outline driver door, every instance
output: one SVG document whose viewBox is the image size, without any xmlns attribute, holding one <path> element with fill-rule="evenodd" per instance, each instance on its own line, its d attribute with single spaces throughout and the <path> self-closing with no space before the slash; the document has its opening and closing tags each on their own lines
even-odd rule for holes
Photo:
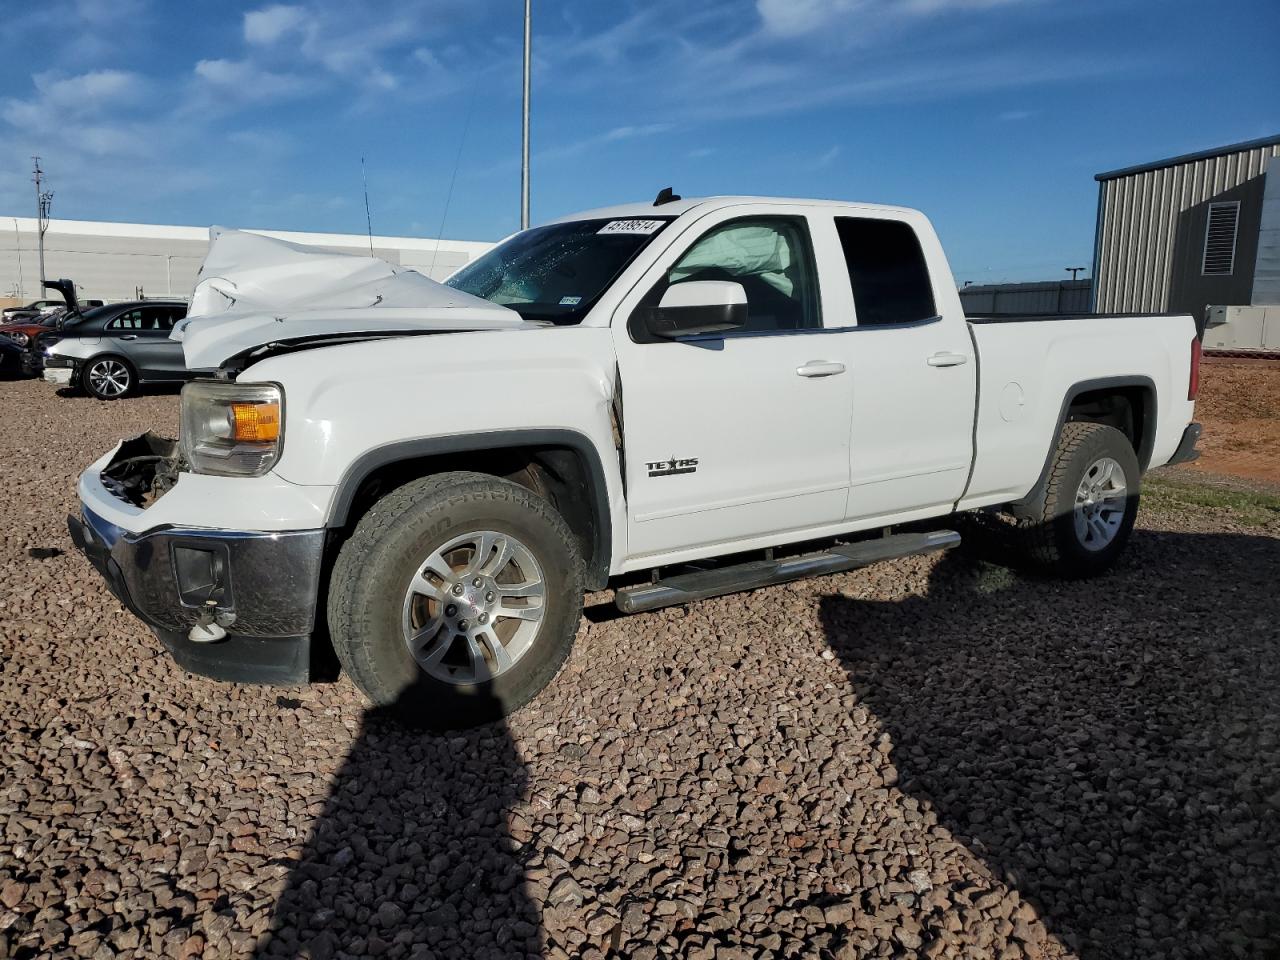
<svg viewBox="0 0 1280 960">
<path fill-rule="evenodd" d="M 712 552 L 710 546 L 734 543 L 741 548 L 785 541 L 796 531 L 837 523 L 844 518 L 848 487 L 852 385 L 841 364 L 824 352 L 837 339 L 824 335 L 822 301 L 807 218 L 772 205 L 759 215 L 724 209 L 695 223 L 660 259 L 614 315 L 613 333 L 624 397 L 623 422 L 631 566 L 674 561 Z M 657 303 L 669 286 L 688 280 L 724 280 L 740 283 L 747 293 L 748 321 L 744 329 L 673 340 L 659 339 L 646 334 L 640 308 Z"/>
</svg>

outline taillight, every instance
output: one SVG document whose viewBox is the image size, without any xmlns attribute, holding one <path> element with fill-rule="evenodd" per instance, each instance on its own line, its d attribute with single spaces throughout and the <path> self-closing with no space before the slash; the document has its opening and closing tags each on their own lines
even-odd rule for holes
<svg viewBox="0 0 1280 960">
<path fill-rule="evenodd" d="M 1202 348 L 1200 340 L 1198 336 L 1193 339 L 1191 346 L 1190 371 L 1189 379 L 1188 400 L 1193 401 L 1197 399 L 1200 382 L 1200 368 Z"/>
</svg>

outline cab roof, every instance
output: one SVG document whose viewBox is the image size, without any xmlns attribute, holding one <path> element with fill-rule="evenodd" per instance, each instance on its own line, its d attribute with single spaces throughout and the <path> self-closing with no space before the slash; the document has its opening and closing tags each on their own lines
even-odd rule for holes
<svg viewBox="0 0 1280 960">
<path fill-rule="evenodd" d="M 635 219 L 678 216 L 695 209 L 707 212 L 722 208 L 746 204 L 777 204 L 809 206 L 828 208 L 849 208 L 872 209 L 891 214 L 905 214 L 917 212 L 905 207 L 860 202 L 794 198 L 750 196 L 717 196 L 697 198 L 683 198 L 656 205 L 651 201 L 630 203 L 582 211 L 561 217 L 551 222 L 566 222 L 591 219 Z"/>
</svg>

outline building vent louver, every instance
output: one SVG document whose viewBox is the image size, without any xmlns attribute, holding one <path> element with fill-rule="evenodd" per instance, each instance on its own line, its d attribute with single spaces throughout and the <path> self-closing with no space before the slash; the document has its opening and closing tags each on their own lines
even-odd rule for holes
<svg viewBox="0 0 1280 960">
<path fill-rule="evenodd" d="M 1202 276 L 1230 276 L 1233 272 L 1240 203 L 1236 202 L 1210 203 L 1207 223 L 1202 265 Z"/>
</svg>

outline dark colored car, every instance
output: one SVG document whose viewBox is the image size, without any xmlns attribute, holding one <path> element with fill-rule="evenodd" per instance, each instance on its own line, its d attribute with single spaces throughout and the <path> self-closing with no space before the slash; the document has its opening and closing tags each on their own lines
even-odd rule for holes
<svg viewBox="0 0 1280 960">
<path fill-rule="evenodd" d="M 6 324 L 12 321 L 35 319 L 46 313 L 63 308 L 66 304 L 61 300 L 46 299 L 44 300 L 37 300 L 23 306 L 10 307 L 0 310 L 0 317 Z"/>
<path fill-rule="evenodd" d="M 41 334 L 56 329 L 58 322 L 66 313 L 65 307 L 36 316 L 0 324 L 0 337 L 16 344 L 20 347 L 24 347 L 34 338 Z"/>
<path fill-rule="evenodd" d="M 23 348 L 9 338 L 0 337 L 0 379 L 7 379 L 15 376 L 22 370 L 22 362 Z"/>
<path fill-rule="evenodd" d="M 43 378 L 50 382 L 82 388 L 92 396 L 106 400 L 127 396 L 143 383 L 187 381 L 191 376 L 186 367 L 181 343 L 169 339 L 173 326 L 187 314 L 187 304 L 181 301 L 148 300 L 114 304 L 89 310 L 74 318 L 68 318 L 58 329 L 41 334 L 29 346 L 30 368 L 42 367 Z"/>
<path fill-rule="evenodd" d="M 77 301 L 74 282 L 66 279 L 44 282 L 45 288 L 61 293 L 62 300 L 40 300 L 21 308 L 9 308 L 3 311 L 3 321 L 0 325 L 0 334 L 14 341 L 20 346 L 26 347 L 31 339 L 49 331 L 69 318 L 77 316 L 84 310 L 104 305 L 102 300 Z"/>
</svg>

